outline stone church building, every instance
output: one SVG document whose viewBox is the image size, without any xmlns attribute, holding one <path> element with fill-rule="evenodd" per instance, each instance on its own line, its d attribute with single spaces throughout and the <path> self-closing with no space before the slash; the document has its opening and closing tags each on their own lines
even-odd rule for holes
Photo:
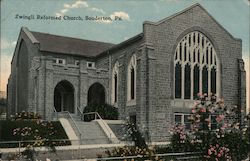
<svg viewBox="0 0 250 161">
<path fill-rule="evenodd" d="M 114 44 L 60 36 L 32 31 L 25 27 L 21 28 L 11 64 L 11 73 L 8 83 L 8 113 L 12 114 L 19 111 L 33 111 L 39 113 L 46 119 L 51 120 L 54 112 L 67 111 L 74 114 L 83 109 L 88 103 L 108 103 L 118 108 L 120 120 L 129 118 L 147 130 L 151 140 L 162 141 L 169 135 L 168 130 L 175 122 L 185 124 L 198 93 L 215 93 L 218 97 L 223 98 L 228 105 L 236 105 L 245 108 L 246 96 L 246 89 L 244 63 L 242 59 L 242 40 L 234 37 L 227 31 L 199 4 L 195 4 L 184 10 L 158 22 L 151 22 L 145 21 L 142 26 L 143 32 L 119 44 Z"/>
</svg>

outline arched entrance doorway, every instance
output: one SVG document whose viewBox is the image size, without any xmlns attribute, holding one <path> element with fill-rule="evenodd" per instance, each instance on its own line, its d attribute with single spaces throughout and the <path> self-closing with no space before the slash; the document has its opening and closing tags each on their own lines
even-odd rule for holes
<svg viewBox="0 0 250 161">
<path fill-rule="evenodd" d="M 91 85 L 88 91 L 88 105 L 101 105 L 105 103 L 105 88 L 99 83 L 93 83 L 95 84 Z"/>
<path fill-rule="evenodd" d="M 74 90 L 73 85 L 69 82 L 64 80 L 64 81 L 59 82 L 56 86 L 54 90 L 54 106 L 57 112 L 66 111 L 71 112 L 69 113 L 74 113 Z"/>
</svg>

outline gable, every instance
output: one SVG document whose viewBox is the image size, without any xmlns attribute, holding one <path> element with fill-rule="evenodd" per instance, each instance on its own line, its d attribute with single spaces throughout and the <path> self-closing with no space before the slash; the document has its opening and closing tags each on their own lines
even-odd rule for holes
<svg viewBox="0 0 250 161">
<path fill-rule="evenodd" d="M 237 38 L 236 38 L 227 31 L 219 22 L 215 20 L 211 14 L 198 3 L 195 4 L 179 12 L 157 22 L 155 22 L 145 21 L 144 24 L 146 26 L 148 25 L 157 26 L 161 25 L 165 23 L 173 23 L 173 21 L 177 20 L 181 20 L 185 21 L 186 20 L 191 21 L 195 21 L 195 19 L 199 19 L 204 21 L 200 23 L 208 24 L 207 23 L 212 23 L 218 27 L 218 29 L 225 33 L 231 38 L 237 40 L 241 40 Z M 206 23 L 207 20 L 208 22 Z"/>
</svg>

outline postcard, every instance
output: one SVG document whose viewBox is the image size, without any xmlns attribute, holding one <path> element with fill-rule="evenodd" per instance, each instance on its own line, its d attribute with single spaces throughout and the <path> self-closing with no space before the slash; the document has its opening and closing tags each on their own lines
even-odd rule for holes
<svg viewBox="0 0 250 161">
<path fill-rule="evenodd" d="M 200 0 L 131 0 L 127 1 L 119 0 L 50 0 L 1 0 L 1 36 L 0 71 L 0 123 L 0 152 L 2 159 L 23 157 L 37 159 L 75 159 L 117 157 L 121 160 L 128 159 L 138 159 L 138 155 L 153 160 L 186 158 L 189 151 L 193 152 L 191 157 L 200 159 L 204 157 L 211 160 L 224 158 L 229 160 L 246 159 L 249 152 L 245 152 L 243 146 L 249 146 L 249 142 L 246 132 L 249 128 L 246 122 L 249 116 L 249 57 L 250 53 L 249 24 L 249 0 L 210 1 Z M 49 147 L 62 156 L 43 155 L 38 147 Z M 232 128 L 239 131 L 238 143 L 224 140 L 232 134 Z M 182 153 L 178 155 L 157 155 L 160 150 L 165 153 Z M 36 125 L 17 122 L 17 121 L 37 121 Z M 69 152 L 70 148 L 76 150 L 76 155 Z M 12 134 L 2 131 L 10 124 L 8 131 Z M 223 151 L 220 155 L 215 154 L 214 150 Z M 212 135 L 200 137 L 204 132 Z M 226 118 L 234 118 L 235 124 Z M 20 153 L 20 147 L 25 147 L 24 151 Z M 31 152 L 32 156 L 27 155 L 26 151 Z M 237 145 L 242 147 L 238 149 L 234 149 Z"/>
</svg>

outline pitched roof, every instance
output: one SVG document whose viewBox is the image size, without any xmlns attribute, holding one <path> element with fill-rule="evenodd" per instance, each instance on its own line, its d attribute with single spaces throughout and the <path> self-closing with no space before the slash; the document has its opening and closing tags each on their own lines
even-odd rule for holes
<svg viewBox="0 0 250 161">
<path fill-rule="evenodd" d="M 104 51 L 114 46 L 114 44 L 87 40 L 79 39 L 68 37 L 53 35 L 45 33 L 35 32 L 31 31 L 32 34 L 40 44 L 40 50 L 43 51 L 66 54 L 83 56 L 88 57 L 94 57 L 98 55 Z"/>
</svg>

